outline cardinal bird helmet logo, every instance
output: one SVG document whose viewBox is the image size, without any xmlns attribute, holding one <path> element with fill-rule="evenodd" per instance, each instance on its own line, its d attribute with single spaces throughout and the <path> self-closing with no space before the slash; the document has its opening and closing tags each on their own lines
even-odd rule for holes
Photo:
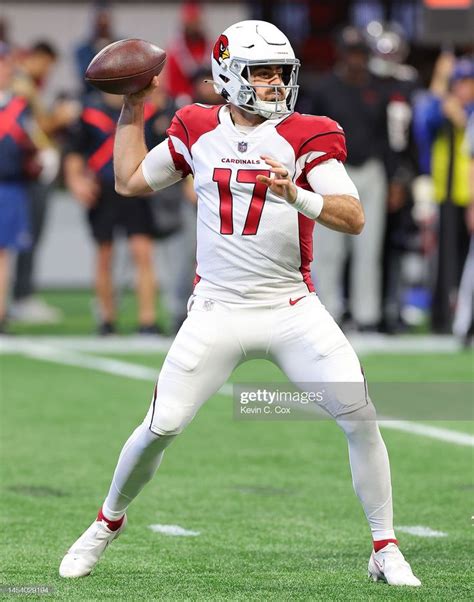
<svg viewBox="0 0 474 602">
<path fill-rule="evenodd" d="M 213 55 L 214 59 L 219 63 L 221 63 L 223 59 L 227 59 L 230 57 L 229 48 L 228 50 L 229 43 L 228 39 L 226 35 L 222 34 L 218 39 L 215 45 L 214 44 Z"/>
</svg>

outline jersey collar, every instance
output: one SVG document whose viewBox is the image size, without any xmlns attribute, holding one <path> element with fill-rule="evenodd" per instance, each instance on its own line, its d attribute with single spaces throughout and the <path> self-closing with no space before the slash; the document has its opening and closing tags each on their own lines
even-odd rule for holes
<svg viewBox="0 0 474 602">
<path fill-rule="evenodd" d="M 229 104 L 225 104 L 219 111 L 219 120 L 227 129 L 231 131 L 234 136 L 242 137 L 242 132 L 236 128 L 231 117 Z M 258 136 L 260 136 L 262 132 L 279 124 L 285 119 L 289 117 L 289 115 L 285 115 L 278 119 L 269 119 L 254 127 L 252 131 L 249 131 L 246 135 L 247 138 Z"/>
</svg>

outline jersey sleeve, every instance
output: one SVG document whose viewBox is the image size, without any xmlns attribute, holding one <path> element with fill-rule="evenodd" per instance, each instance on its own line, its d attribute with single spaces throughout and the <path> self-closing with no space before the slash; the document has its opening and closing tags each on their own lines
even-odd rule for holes
<svg viewBox="0 0 474 602">
<path fill-rule="evenodd" d="M 196 143 L 201 137 L 217 128 L 220 123 L 219 116 L 219 112 L 222 107 L 221 105 L 205 105 L 198 103 L 185 106 L 178 110 L 175 115 L 167 132 L 169 139 L 169 145 L 171 154 L 175 163 L 176 169 L 180 170 L 184 175 L 194 172 L 193 157 L 193 148 Z"/>
<path fill-rule="evenodd" d="M 343 163 L 347 157 L 344 131 L 336 121 L 324 116 L 304 115 L 296 113 L 284 120 L 276 127 L 277 131 L 292 147 L 295 155 L 296 173 L 295 182 L 304 187 L 308 186 L 307 178 L 310 172 L 318 165 L 333 159 Z"/>
<path fill-rule="evenodd" d="M 180 115 L 181 111 L 178 111 L 174 116 L 167 131 L 169 150 L 174 163 L 175 168 L 182 173 L 183 177 L 193 173 L 193 164 L 190 149 L 190 144 L 188 131 L 183 121 L 182 115 Z"/>
<path fill-rule="evenodd" d="M 141 169 L 145 180 L 152 190 L 160 190 L 169 186 L 180 180 L 183 176 L 181 171 L 176 169 L 174 161 L 168 145 L 168 141 L 165 140 L 148 152 L 141 165 Z"/>
<path fill-rule="evenodd" d="M 308 182 L 312 190 L 322 195 L 349 195 L 359 199 L 359 195 L 356 187 L 347 172 L 342 162 L 332 158 L 315 166 L 308 175 Z"/>
<path fill-rule="evenodd" d="M 335 121 L 326 117 L 316 117 L 312 123 L 308 123 L 308 134 L 298 150 L 297 160 L 301 167 L 307 177 L 313 168 L 322 163 L 331 159 L 335 159 L 343 164 L 347 157 L 347 152 L 344 132 L 341 126 Z"/>
</svg>

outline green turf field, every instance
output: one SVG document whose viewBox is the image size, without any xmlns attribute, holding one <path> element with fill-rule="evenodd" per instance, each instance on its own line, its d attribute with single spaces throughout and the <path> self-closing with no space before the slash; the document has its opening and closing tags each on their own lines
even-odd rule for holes
<svg viewBox="0 0 474 602">
<path fill-rule="evenodd" d="M 63 320 L 57 324 L 28 324 L 12 322 L 8 325 L 8 331 L 15 335 L 89 335 L 95 333 L 96 327 L 96 320 L 94 308 L 94 293 L 89 290 L 50 290 L 41 292 L 41 298 L 48 303 L 60 309 L 63 313 Z M 132 291 L 125 290 L 118 299 L 118 314 L 117 329 L 120 334 L 132 334 L 137 328 L 137 301 Z M 165 330 L 170 327 L 169 317 L 165 307 L 158 297 L 157 310 L 157 323 Z"/>
<path fill-rule="evenodd" d="M 158 474 L 129 510 L 129 529 L 108 551 L 90 578 L 68 581 L 58 578 L 58 565 L 67 548 L 91 522 L 107 490 L 119 450 L 134 426 L 142 419 L 152 392 L 151 382 L 9 354 L 0 355 L 1 437 L 1 585 L 46 585 L 54 589 L 53 598 L 84 600 L 353 600 L 467 600 L 472 599 L 472 448 L 392 430 L 383 430 L 392 459 L 396 525 L 428 527 L 446 534 L 443 538 L 425 538 L 399 533 L 402 548 L 424 585 L 420 590 L 397 589 L 367 581 L 366 571 L 371 542 L 363 514 L 352 490 L 344 435 L 329 421 L 287 422 L 245 422 L 232 419 L 232 401 L 222 394 L 211 399 L 184 433 L 167 452 Z M 472 357 L 466 353 L 449 355 L 379 355 L 362 358 L 369 380 L 417 380 L 465 380 L 471 377 Z M 241 381 L 283 379 L 269 362 L 249 362 L 239 368 L 233 378 Z M 172 537 L 151 532 L 149 524 L 177 525 L 201 533 L 194 537 Z M 159 369 L 163 355 L 120 355 L 120 360 Z M 449 424 L 453 430 L 471 431 L 471 424 Z"/>
</svg>

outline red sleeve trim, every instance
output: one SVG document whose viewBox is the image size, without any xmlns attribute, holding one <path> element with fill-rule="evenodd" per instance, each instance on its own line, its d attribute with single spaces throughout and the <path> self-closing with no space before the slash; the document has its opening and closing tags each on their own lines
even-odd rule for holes
<svg viewBox="0 0 474 602">
<path fill-rule="evenodd" d="M 181 172 L 183 178 L 191 174 L 192 170 L 186 161 L 183 156 L 176 151 L 172 142 L 170 138 L 168 138 L 168 145 L 176 170 Z"/>
<path fill-rule="evenodd" d="M 343 145 L 345 145 L 345 136 L 343 132 L 341 131 L 326 131 L 328 132 L 319 133 L 311 137 L 304 141 L 302 145 L 299 148 L 297 154 L 298 158 L 302 153 L 302 149 L 303 150 L 305 146 L 315 139 L 318 138 L 329 135 L 339 135 L 343 137 Z"/>
<path fill-rule="evenodd" d="M 175 114 L 167 135 L 176 136 L 186 145 L 191 155 L 193 145 L 198 141 L 201 136 L 215 129 L 220 123 L 218 114 L 222 105 L 206 106 L 202 106 L 198 104 L 194 104 L 183 107 Z"/>
<path fill-rule="evenodd" d="M 305 164 L 304 169 L 307 176 L 312 169 L 318 165 L 327 161 L 330 159 L 335 159 L 339 161 L 344 162 L 346 158 L 346 153 L 339 151 L 335 151 L 324 154 L 324 155 L 313 160 Z"/>
<path fill-rule="evenodd" d="M 345 135 L 341 127 L 333 120 L 327 117 L 318 116 L 302 115 L 298 113 L 294 113 L 277 125 L 276 129 L 281 136 L 292 146 L 297 160 L 303 155 L 312 151 L 320 153 L 324 153 L 319 162 L 335 157 L 341 161 L 345 161 L 346 155 Z"/>
<path fill-rule="evenodd" d="M 176 113 L 169 127 L 167 130 L 167 134 L 169 137 L 173 136 L 177 138 L 188 148 L 188 140 L 187 133 L 182 121 Z"/>
<path fill-rule="evenodd" d="M 184 141 L 183 139 L 183 141 L 186 145 L 189 151 L 190 149 L 190 138 L 188 130 L 182 119 L 176 114 L 175 116 L 176 118 L 179 122 L 182 127 L 184 132 L 186 136 L 186 140 Z"/>
</svg>

